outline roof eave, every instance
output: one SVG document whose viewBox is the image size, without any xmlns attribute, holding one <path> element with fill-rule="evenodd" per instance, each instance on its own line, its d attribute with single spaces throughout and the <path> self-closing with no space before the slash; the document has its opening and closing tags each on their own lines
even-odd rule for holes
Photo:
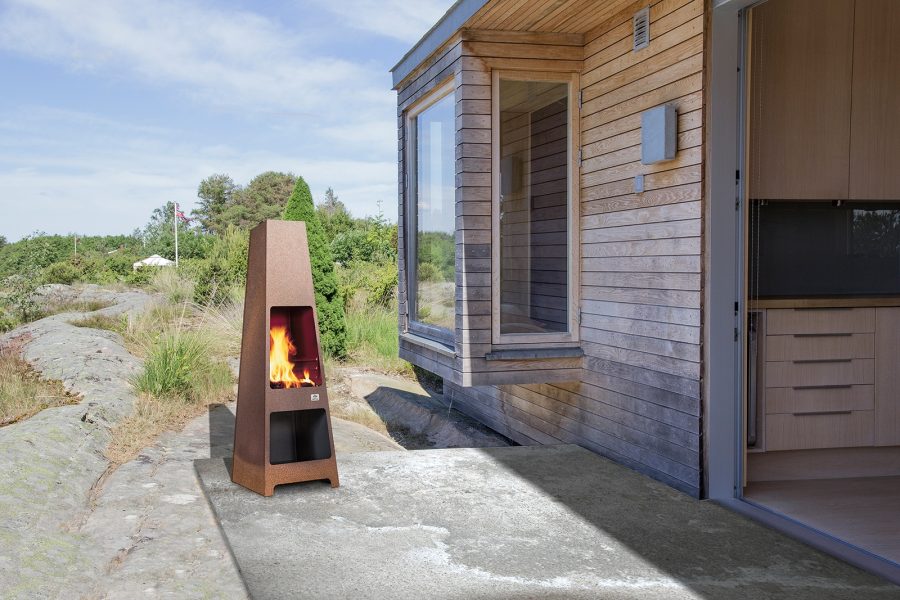
<svg viewBox="0 0 900 600">
<path fill-rule="evenodd" d="M 391 70 L 394 89 L 420 64 L 449 39 L 476 13 L 491 0 L 457 0 L 438 22 L 413 46 Z"/>
</svg>

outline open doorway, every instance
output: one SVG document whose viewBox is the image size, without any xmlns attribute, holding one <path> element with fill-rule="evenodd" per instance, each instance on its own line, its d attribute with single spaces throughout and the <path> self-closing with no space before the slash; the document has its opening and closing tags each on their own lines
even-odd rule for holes
<svg viewBox="0 0 900 600">
<path fill-rule="evenodd" d="M 743 241 L 745 327 L 742 390 L 742 498 L 900 565 L 900 350 L 900 3 L 890 0 L 768 0 L 746 11 L 744 116 Z"/>
</svg>

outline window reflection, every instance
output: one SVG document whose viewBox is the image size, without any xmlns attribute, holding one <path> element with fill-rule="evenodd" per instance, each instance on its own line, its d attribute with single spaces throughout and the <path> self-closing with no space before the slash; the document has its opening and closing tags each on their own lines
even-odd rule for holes
<svg viewBox="0 0 900 600">
<path fill-rule="evenodd" d="M 413 319 L 424 324 L 452 330 L 455 324 L 455 109 L 454 95 L 450 94 L 432 105 L 416 116 L 412 124 L 415 148 L 411 196 L 415 201 L 415 226 L 413 294 L 415 300 Z"/>
<path fill-rule="evenodd" d="M 753 297 L 784 297 L 894 295 L 900 294 L 900 203 L 846 203 L 836 207 L 830 202 L 805 202 L 757 201 L 750 208 L 750 292 Z"/>
</svg>

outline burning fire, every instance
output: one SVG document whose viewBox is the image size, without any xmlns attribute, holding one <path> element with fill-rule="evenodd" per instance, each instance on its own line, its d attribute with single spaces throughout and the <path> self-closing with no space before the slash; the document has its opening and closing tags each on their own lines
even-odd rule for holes
<svg viewBox="0 0 900 600">
<path fill-rule="evenodd" d="M 308 369 L 303 369 L 303 378 L 298 378 L 294 371 L 295 363 L 290 359 L 298 352 L 288 332 L 286 325 L 273 325 L 270 330 L 270 382 L 273 386 L 281 388 L 293 388 L 314 386 L 314 382 L 310 378 L 310 373 Z"/>
</svg>

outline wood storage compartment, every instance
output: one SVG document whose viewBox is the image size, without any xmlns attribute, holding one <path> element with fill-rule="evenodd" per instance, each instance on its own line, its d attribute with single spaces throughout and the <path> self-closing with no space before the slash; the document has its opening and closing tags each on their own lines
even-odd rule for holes
<svg viewBox="0 0 900 600">
<path fill-rule="evenodd" d="M 339 485 L 324 372 L 322 367 L 313 287 L 305 224 L 301 222 L 266 221 L 252 230 L 250 238 L 232 476 L 234 482 L 266 496 L 273 495 L 275 485 L 315 480 L 328 480 L 334 488 Z"/>
</svg>

